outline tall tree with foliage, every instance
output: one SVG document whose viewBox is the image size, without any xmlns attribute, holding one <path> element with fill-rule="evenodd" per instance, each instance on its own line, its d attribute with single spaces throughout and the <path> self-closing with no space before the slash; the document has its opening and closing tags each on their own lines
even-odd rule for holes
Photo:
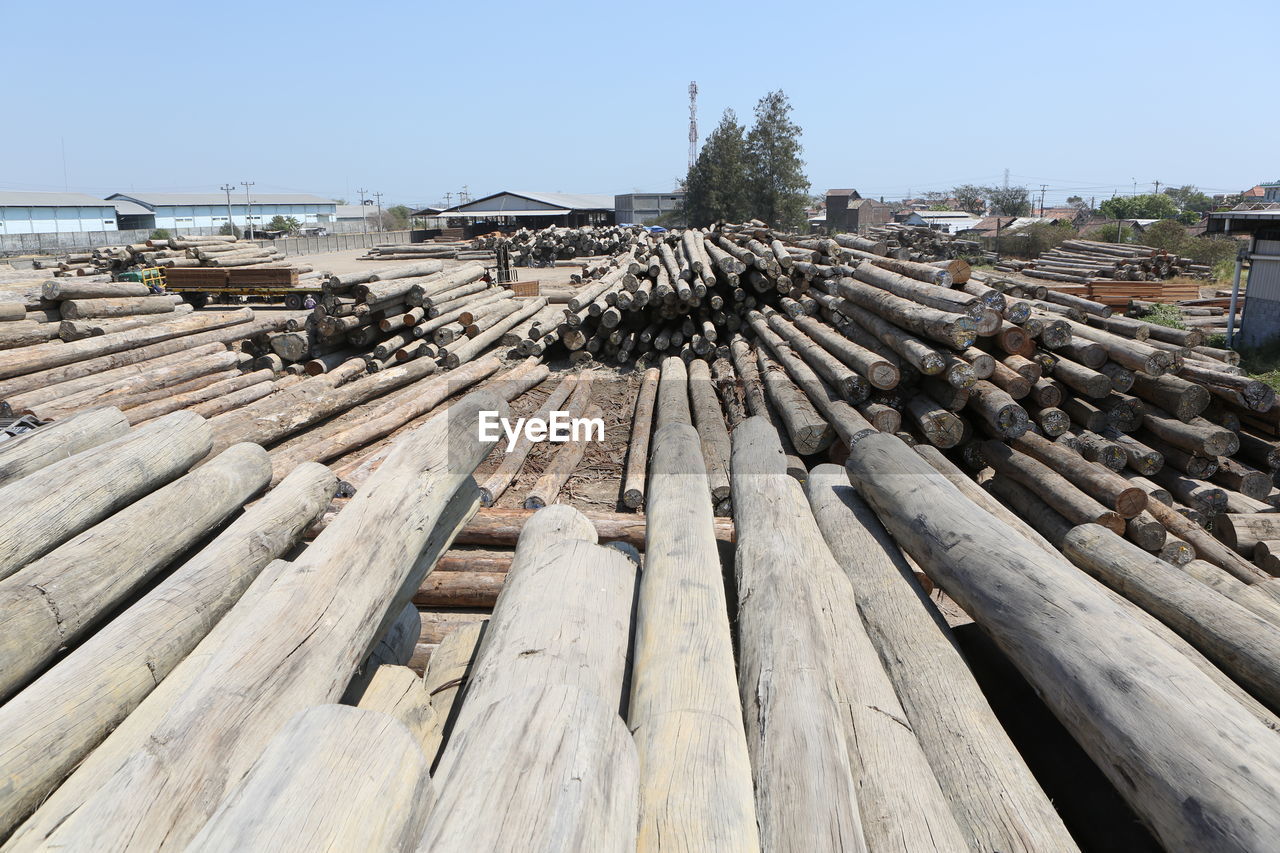
<svg viewBox="0 0 1280 853">
<path fill-rule="evenodd" d="M 951 194 L 960 209 L 973 214 L 982 214 L 986 208 L 986 191 L 981 187 L 970 184 L 964 184 L 953 188 Z"/>
<path fill-rule="evenodd" d="M 749 179 L 745 131 L 732 109 L 726 109 L 720 123 L 706 139 L 693 166 L 689 170 L 684 183 L 686 193 L 683 208 L 683 218 L 689 226 L 704 227 L 718 220 L 737 222 L 749 218 L 748 207 Z"/>
<path fill-rule="evenodd" d="M 780 90 L 763 96 L 755 107 L 755 122 L 747 137 L 746 142 L 752 213 L 769 224 L 796 227 L 803 223 L 810 184 L 803 170 L 804 162 L 801 158 L 801 128 L 790 119 L 791 107 L 785 94 Z"/>
<path fill-rule="evenodd" d="M 1131 196 L 1120 196 L 1107 199 L 1098 206 L 1102 215 L 1110 219 L 1170 219 L 1177 218 L 1179 214 L 1178 207 L 1169 196 L 1162 194 L 1147 194 Z"/>
<path fill-rule="evenodd" d="M 1032 208 L 1028 189 L 1024 186 L 984 187 L 984 192 L 990 204 L 993 213 L 1004 216 L 1026 216 L 1030 214 Z"/>
</svg>

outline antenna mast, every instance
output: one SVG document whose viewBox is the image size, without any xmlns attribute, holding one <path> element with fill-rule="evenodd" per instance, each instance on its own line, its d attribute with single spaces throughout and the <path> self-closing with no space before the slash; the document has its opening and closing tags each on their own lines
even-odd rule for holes
<svg viewBox="0 0 1280 853">
<path fill-rule="evenodd" d="M 693 167 L 696 159 L 698 134 L 697 123 L 697 101 L 698 87 L 696 81 L 689 83 L 689 107 L 690 113 L 689 136 L 689 169 Z"/>
</svg>

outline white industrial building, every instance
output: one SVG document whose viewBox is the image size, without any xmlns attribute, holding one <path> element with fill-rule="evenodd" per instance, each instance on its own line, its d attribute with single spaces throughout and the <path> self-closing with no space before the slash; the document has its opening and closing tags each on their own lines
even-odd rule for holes
<svg viewBox="0 0 1280 853">
<path fill-rule="evenodd" d="M 78 193 L 0 191 L 0 235 L 15 234 L 72 233 L 110 231 L 117 230 L 116 210 L 111 202 Z"/>
<path fill-rule="evenodd" d="M 224 193 L 117 193 L 108 197 L 108 202 L 133 203 L 151 214 L 152 220 L 134 224 L 139 228 L 158 228 L 180 231 L 192 229 L 219 229 L 231 219 L 236 227 L 244 227 L 247 222 L 255 227 L 264 227 L 276 216 L 292 217 L 302 224 L 326 224 L 334 221 L 337 205 L 335 201 L 307 194 L 251 194 L 247 205 L 243 193 L 238 196 L 232 193 L 230 206 Z"/>
</svg>

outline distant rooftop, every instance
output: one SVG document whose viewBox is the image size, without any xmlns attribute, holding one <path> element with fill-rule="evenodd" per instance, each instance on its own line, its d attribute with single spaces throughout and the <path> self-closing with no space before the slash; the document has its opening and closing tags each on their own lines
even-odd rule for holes
<svg viewBox="0 0 1280 853">
<path fill-rule="evenodd" d="M 160 206 L 226 205 L 227 201 L 226 193 L 143 193 L 117 193 L 108 197 L 109 201 L 124 199 L 136 202 L 150 209 Z M 308 194 L 251 193 L 250 198 L 252 203 L 258 205 L 293 205 L 308 204 L 335 205 L 334 200 Z M 244 193 L 232 192 L 231 197 L 231 204 L 244 204 Z"/>
<path fill-rule="evenodd" d="M 112 202 L 86 194 L 65 192 L 0 191 L 0 206 L 72 207 L 113 207 Z"/>
</svg>

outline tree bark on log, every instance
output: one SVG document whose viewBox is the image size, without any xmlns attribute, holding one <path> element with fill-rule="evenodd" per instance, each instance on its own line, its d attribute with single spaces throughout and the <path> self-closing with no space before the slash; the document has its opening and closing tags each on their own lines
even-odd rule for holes
<svg viewBox="0 0 1280 853">
<path fill-rule="evenodd" d="M 421 837 L 428 814 L 429 765 L 411 732 L 398 720 L 384 713 L 333 704 L 304 709 L 284 724 L 243 779 L 234 786 L 190 844 L 188 850 L 229 853 L 250 850 L 327 849 L 336 850 L 407 850 Z"/>
<path fill-rule="evenodd" d="M 1082 525 L 1067 533 L 1062 551 L 1076 565 L 1142 607 L 1192 643 L 1210 659 L 1271 708 L 1280 707 L 1280 662 L 1273 652 L 1280 647 L 1280 628 L 1133 544 L 1109 534 L 1098 525 Z"/>
<path fill-rule="evenodd" d="M 1119 536 L 1123 536 L 1126 522 L 1118 512 L 1106 508 L 1096 500 L 1081 491 L 1067 479 L 1039 461 L 1000 442 L 988 440 L 981 444 L 983 458 L 998 472 L 1007 476 L 1031 490 L 1068 520 L 1076 524 L 1097 523 L 1106 527 Z"/>
<path fill-rule="evenodd" d="M 72 320 L 102 318 L 115 318 L 127 316 L 168 313 L 174 312 L 175 304 L 170 296 L 141 296 L 139 297 L 79 299 L 70 299 L 61 302 L 59 306 L 63 319 Z"/>
<path fill-rule="evenodd" d="M 336 700 L 376 639 L 387 604 L 407 582 L 420 583 L 410 575 L 442 512 L 490 446 L 477 441 L 480 410 L 508 413 L 504 400 L 492 394 L 476 391 L 398 442 L 396 450 L 318 540 L 263 592 L 219 622 L 218 638 L 205 638 L 210 652 L 194 667 L 177 671 L 62 785 L 13 839 L 15 843 L 124 844 L 123 831 L 131 844 L 155 850 L 182 848 L 194 837 L 232 786 L 248 771 L 272 734 L 300 709 Z M 126 821 L 99 821 L 103 810 L 132 817 Z M 131 753 L 145 748 L 146 762 L 129 761 Z"/>
<path fill-rule="evenodd" d="M 211 441 L 209 428 L 204 420 L 189 413 L 174 413 L 147 426 L 132 430 L 120 437 L 64 459 L 0 488 L 0 505 L 8 508 L 0 516 L 0 578 L 5 578 L 128 504 L 179 476 L 208 451 Z"/>
<path fill-rule="evenodd" d="M 973 504 L 892 437 L 869 432 L 858 439 L 846 464 L 852 480 L 894 536 L 946 591 L 991 635 L 1165 846 L 1180 849 L 1265 849 L 1280 830 L 1280 820 L 1271 806 L 1280 790 L 1280 757 L 1256 748 L 1275 734 L 1109 597 L 1100 586 L 1059 557 L 1025 541 L 1011 528 L 974 510 Z M 1185 807 L 1192 800 L 1198 805 L 1192 814 Z"/>
<path fill-rule="evenodd" d="M 655 436 L 647 515 L 646 556 L 637 605 L 635 647 L 628 724 L 634 735 L 640 764 L 640 804 L 639 849 L 661 849 L 675 837 L 688 849 L 758 850 L 759 846 L 749 760 L 737 691 L 732 640 L 718 550 L 713 527 L 713 511 L 697 432 L 685 424 L 670 424 Z"/>
<path fill-rule="evenodd" d="M 524 502 L 525 509 L 540 509 L 554 502 L 561 490 L 573 474 L 591 442 L 596 439 L 591 438 L 591 427 L 587 426 L 582 437 L 575 436 L 561 446 L 551 459 L 543 473 L 534 484 Z M 598 405 L 592 405 L 586 410 L 585 417 L 587 421 L 598 420 L 602 423 L 602 411 Z"/>
<path fill-rule="evenodd" d="M 1052 853 L 1076 848 L 1054 808 L 994 714 L 944 622 L 934 612 L 911 567 L 882 525 L 853 489 L 842 467 L 822 464 L 811 471 L 805 487 L 815 518 L 829 546 L 851 581 L 858 600 L 858 611 L 891 679 L 911 725 L 971 850 L 989 851 L 1042 851 Z"/>
<path fill-rule="evenodd" d="M 1034 434 L 1028 433 L 1010 442 L 1013 448 L 1038 460 L 1059 473 L 1088 495 L 1119 513 L 1123 519 L 1131 519 L 1146 509 L 1148 501 L 1147 493 L 1105 467 L 1090 462 L 1078 454 L 1056 443 Z"/>
<path fill-rule="evenodd" d="M 264 450 L 250 443 L 231 447 L 207 465 L 157 489 L 0 581 L 0 616 L 7 628 L 0 640 L 0 701 L 12 695 L 55 656 L 60 648 L 81 638 L 103 615 L 235 511 L 267 483 L 270 474 Z"/>
<path fill-rule="evenodd" d="M 654 425 L 654 413 L 661 375 L 660 368 L 652 367 L 645 370 L 637 396 L 633 416 L 623 487 L 623 504 L 634 509 L 644 506 L 645 502 L 650 441 Z"/>
<path fill-rule="evenodd" d="M 112 406 L 84 411 L 12 438 L 0 443 L 0 488 L 48 466 L 127 434 L 130 422 L 121 411 Z"/>
<path fill-rule="evenodd" d="M 534 444 L 523 431 L 515 446 L 504 454 L 498 467 L 480 486 L 482 506 L 493 506 L 518 475 Z M 572 393 L 585 382 L 590 383 L 590 377 L 570 376 L 561 381 L 550 393 L 544 403 L 530 418 L 548 420 L 553 411 L 558 411 Z"/>
<path fill-rule="evenodd" d="M 17 394 L 101 373 L 105 371 L 184 351 L 209 343 L 225 343 L 245 338 L 257 331 L 273 328 L 285 321 L 278 317 L 251 323 L 253 311 L 247 308 L 240 311 L 223 313 L 202 313 L 166 324 L 161 324 L 60 345 L 48 345 L 23 349 L 21 361 L 15 356 L 0 372 L 10 378 L 0 382 L 0 399 L 8 399 Z"/>
<path fill-rule="evenodd" d="M 729 470 L 731 444 L 729 435 L 715 390 L 712 386 L 710 367 L 705 361 L 695 360 L 688 365 L 689 389 L 694 426 L 700 438 L 712 500 L 717 503 L 726 500 L 730 495 Z"/>
<path fill-rule="evenodd" d="M 775 429 L 762 418 L 751 418 L 736 430 L 733 460 L 734 500 L 742 530 L 735 560 L 739 589 L 740 688 L 754 767 L 762 841 L 765 849 L 813 849 L 819 837 L 827 838 L 825 849 L 915 849 L 921 845 L 940 850 L 968 849 L 913 733 L 896 721 L 905 715 L 859 618 L 852 586 L 828 550 L 798 483 L 786 475 Z M 834 733 L 834 755 L 812 753 Z M 793 702 L 806 705 L 803 719 L 787 713 Z"/>
</svg>

